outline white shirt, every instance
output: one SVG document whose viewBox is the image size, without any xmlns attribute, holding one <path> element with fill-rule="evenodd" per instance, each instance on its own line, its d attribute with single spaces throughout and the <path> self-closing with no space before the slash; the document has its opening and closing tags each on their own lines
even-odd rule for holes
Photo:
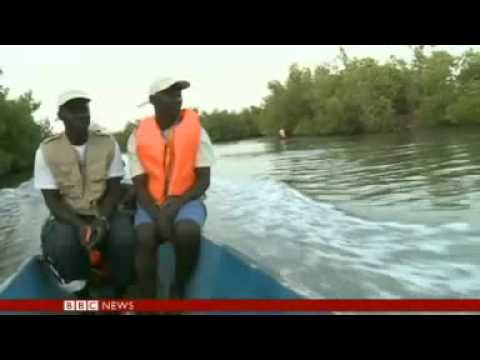
<svg viewBox="0 0 480 360">
<path fill-rule="evenodd" d="M 215 156 L 212 143 L 208 134 L 205 129 L 201 128 L 201 137 L 200 142 L 199 151 L 196 162 L 196 167 L 212 167 L 215 163 Z M 145 171 L 139 160 L 136 149 L 136 135 L 133 131 L 128 140 L 127 146 L 128 158 L 130 177 L 133 178 L 137 176 L 145 173 Z M 163 131 L 163 135 L 167 138 L 171 129 L 170 128 Z"/>
<path fill-rule="evenodd" d="M 45 190 L 49 190 L 58 189 L 58 186 L 49 167 L 48 166 L 40 147 L 36 150 L 34 170 L 34 185 L 36 189 Z M 118 144 L 115 140 L 115 153 L 108 172 L 108 177 L 111 178 L 124 176 L 125 172 L 120 149 Z M 80 162 L 84 164 L 85 156 L 86 144 L 79 146 L 73 146 L 79 155 Z"/>
</svg>

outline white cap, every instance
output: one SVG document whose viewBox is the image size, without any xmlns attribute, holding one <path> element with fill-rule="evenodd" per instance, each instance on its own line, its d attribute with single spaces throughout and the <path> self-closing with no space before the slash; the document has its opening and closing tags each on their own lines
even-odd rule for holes
<svg viewBox="0 0 480 360">
<path fill-rule="evenodd" d="M 173 85 L 177 83 L 181 85 L 182 90 L 187 88 L 191 86 L 189 82 L 184 80 L 180 80 L 179 78 L 171 77 L 159 77 L 152 82 L 149 88 L 149 96 L 153 95 L 159 92 L 167 89 Z M 137 106 L 141 107 L 148 104 L 149 100 Z"/>
<path fill-rule="evenodd" d="M 75 99 L 85 99 L 89 101 L 91 100 L 87 93 L 83 91 L 79 90 L 69 90 L 60 94 L 58 98 L 58 105 L 59 107 L 65 104 L 69 101 Z"/>
</svg>

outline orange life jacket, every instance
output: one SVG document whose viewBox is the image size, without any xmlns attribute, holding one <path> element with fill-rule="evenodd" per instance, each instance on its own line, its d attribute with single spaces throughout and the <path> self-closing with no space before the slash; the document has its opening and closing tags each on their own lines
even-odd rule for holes
<svg viewBox="0 0 480 360">
<path fill-rule="evenodd" d="M 196 180 L 195 170 L 197 157 L 200 144 L 201 126 L 198 114 L 191 110 L 186 109 L 181 111 L 181 120 L 178 125 L 172 126 L 167 140 L 163 135 L 153 116 L 143 119 L 139 124 L 136 133 L 137 154 L 148 178 L 147 189 L 157 203 L 162 204 L 168 196 L 180 196 L 187 192 L 194 184 Z"/>
</svg>

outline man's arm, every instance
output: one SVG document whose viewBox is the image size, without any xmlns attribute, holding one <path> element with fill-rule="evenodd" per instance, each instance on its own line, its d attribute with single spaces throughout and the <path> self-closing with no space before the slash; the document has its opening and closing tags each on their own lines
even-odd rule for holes
<svg viewBox="0 0 480 360">
<path fill-rule="evenodd" d="M 46 203 L 50 211 L 55 217 L 57 219 L 62 222 L 78 226 L 84 226 L 88 223 L 75 213 L 75 212 L 63 199 L 58 190 L 54 190 L 41 190 Z M 107 191 L 99 206 L 100 215 L 108 218 L 113 212 L 120 199 L 121 193 L 120 178 L 110 178 L 107 183 Z"/>
<path fill-rule="evenodd" d="M 120 201 L 122 193 L 121 188 L 121 177 L 114 177 L 116 178 L 111 178 L 107 180 L 107 189 L 106 193 L 100 202 L 98 206 L 100 216 L 108 218 L 112 215 L 116 207 Z"/>
<path fill-rule="evenodd" d="M 196 175 L 196 181 L 192 188 L 184 194 L 180 196 L 171 196 L 167 198 L 167 202 L 164 204 L 160 210 L 165 212 L 168 218 L 174 219 L 180 208 L 188 202 L 199 198 L 204 195 L 206 191 L 210 185 L 210 167 L 201 167 L 195 169 Z"/>
<path fill-rule="evenodd" d="M 210 185 L 210 167 L 200 167 L 195 169 L 196 177 L 196 181 L 192 188 L 183 195 L 174 197 L 170 197 L 170 199 L 175 199 L 175 201 L 179 203 L 178 206 L 182 206 L 188 202 L 199 198 L 205 194 L 208 189 Z"/>
<path fill-rule="evenodd" d="M 81 227 L 87 225 L 87 222 L 77 215 L 73 209 L 65 202 L 57 189 L 52 190 L 41 190 L 43 196 L 45 200 L 46 204 L 50 211 L 57 220 L 64 223 L 73 225 Z"/>
<path fill-rule="evenodd" d="M 155 202 L 148 192 L 147 187 L 147 175 L 141 174 L 132 178 L 132 182 L 133 182 L 138 201 L 143 209 L 145 209 L 153 220 L 157 219 L 159 214 L 159 210 L 155 203 Z"/>
<path fill-rule="evenodd" d="M 181 196 L 171 198 L 178 206 L 182 206 L 188 202 L 199 198 L 204 195 L 210 186 L 211 172 L 211 168 L 215 162 L 215 156 L 213 146 L 209 136 L 205 129 L 202 128 L 199 151 L 195 170 L 196 176 L 196 181 L 193 187 L 188 192 Z"/>
<path fill-rule="evenodd" d="M 188 202 L 199 198 L 205 194 L 210 185 L 210 167 L 195 168 L 197 180 L 191 189 L 181 196 L 177 196 L 169 197 L 167 203 L 163 206 L 168 207 L 173 204 L 176 211 L 182 206 Z M 142 174 L 135 177 L 132 180 L 134 184 L 136 193 L 141 206 L 146 210 L 153 219 L 157 219 L 160 210 L 155 204 L 153 199 L 148 192 L 146 186 L 146 175 Z"/>
<path fill-rule="evenodd" d="M 141 207 L 149 214 L 152 219 L 157 220 L 160 214 L 154 200 L 148 192 L 147 185 L 148 175 L 146 175 L 137 155 L 136 144 L 136 133 L 134 130 L 129 137 L 127 144 L 128 157 L 129 161 L 129 170 L 137 200 Z"/>
</svg>

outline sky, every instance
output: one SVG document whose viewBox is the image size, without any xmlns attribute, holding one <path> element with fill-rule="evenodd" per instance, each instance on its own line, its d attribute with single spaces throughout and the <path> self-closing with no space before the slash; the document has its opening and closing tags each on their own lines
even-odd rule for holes
<svg viewBox="0 0 480 360">
<path fill-rule="evenodd" d="M 149 83 L 159 76 L 172 76 L 190 81 L 191 87 L 183 92 L 185 107 L 196 107 L 203 111 L 211 111 L 215 109 L 239 110 L 252 105 L 260 105 L 264 97 L 268 95 L 267 83 L 273 80 L 285 81 L 289 67 L 293 63 L 309 67 L 328 62 L 333 62 L 338 54 L 339 45 L 155 45 L 148 46 L 132 45 L 117 46 L 107 45 L 30 45 L 0 45 L 0 69 L 4 72 L 0 79 L 0 84 L 10 89 L 10 97 L 15 97 L 29 90 L 33 90 L 33 98 L 41 102 L 41 108 L 34 114 L 37 120 L 48 118 L 53 121 L 56 117 L 58 95 L 63 91 L 71 89 L 80 89 L 89 93 L 92 99 L 91 104 L 92 121 L 112 131 L 121 130 L 127 122 L 149 114 L 154 110 L 149 106 L 138 109 L 137 105 L 147 100 Z M 343 45 L 349 56 L 363 57 L 369 56 L 382 61 L 393 55 L 407 59 L 411 57 L 411 50 L 405 45 Z M 445 49 L 456 55 L 470 48 L 480 49 L 479 45 L 439 45 L 436 49 Z M 62 124 L 57 121 L 56 130 Z"/>
</svg>

